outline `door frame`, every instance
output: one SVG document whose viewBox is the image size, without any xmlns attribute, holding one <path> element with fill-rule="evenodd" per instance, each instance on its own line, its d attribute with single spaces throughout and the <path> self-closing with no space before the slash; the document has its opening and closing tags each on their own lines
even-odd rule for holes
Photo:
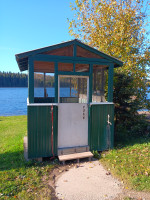
<svg viewBox="0 0 150 200">
<path fill-rule="evenodd" d="M 88 76 L 72 75 L 58 75 L 58 108 L 60 103 L 61 105 L 60 100 L 60 77 L 72 78 L 70 77 L 75 78 L 75 77 L 78 78 L 86 78 L 87 80 L 87 103 L 83 103 L 86 104 L 87 104 L 88 110 L 88 128 L 87 126 L 88 130 L 87 135 L 88 139 L 87 143 L 89 147 L 89 122 L 90 124 L 89 115 L 89 100 L 90 102 L 89 94 L 89 90 L 90 84 L 89 86 L 90 77 Z M 70 103 L 64 103 L 67 104 L 72 104 Z M 83 104 L 81 103 L 76 103 L 79 104 Z M 58 124 L 59 126 L 59 122 L 58 120 Z M 59 135 L 59 130 L 58 133 Z M 58 111 L 59 112 L 59 108 Z M 57 114 L 59 115 L 59 113 Z"/>
</svg>

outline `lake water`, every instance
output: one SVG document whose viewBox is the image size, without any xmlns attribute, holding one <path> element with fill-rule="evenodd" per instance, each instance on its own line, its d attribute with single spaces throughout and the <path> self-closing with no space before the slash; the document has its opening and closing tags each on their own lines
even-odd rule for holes
<svg viewBox="0 0 150 200">
<path fill-rule="evenodd" d="M 27 115 L 27 104 L 28 88 L 0 88 L 0 116 L 5 116 L 22 115 Z M 65 97 L 69 96 L 70 94 L 70 89 L 68 88 L 61 88 L 60 95 L 60 96 Z M 44 89 L 42 88 L 36 88 L 34 92 L 35 92 L 35 96 L 42 97 L 44 93 Z M 47 90 L 48 96 L 50 96 L 54 97 L 54 88 L 48 88 Z M 75 96 L 75 92 L 72 88 L 71 95 L 72 97 Z"/>
<path fill-rule="evenodd" d="M 27 113 L 27 104 L 28 88 L 0 88 L 0 116 L 4 116 L 21 115 L 26 115 Z"/>
<path fill-rule="evenodd" d="M 5 116 L 22 115 L 26 115 L 27 113 L 27 104 L 28 88 L 0 88 L 0 116 Z M 64 97 L 69 95 L 70 93 L 70 92 L 69 88 L 64 88 L 60 91 L 60 95 Z M 49 95 L 54 96 L 54 90 L 52 87 L 48 92 Z M 72 90 L 72 95 L 70 96 L 75 96 L 75 91 Z M 40 94 L 41 90 L 38 91 L 35 91 L 35 95 L 36 93 Z M 148 99 L 150 99 L 150 93 L 148 96 Z M 43 92 L 42 93 L 43 95 Z"/>
</svg>

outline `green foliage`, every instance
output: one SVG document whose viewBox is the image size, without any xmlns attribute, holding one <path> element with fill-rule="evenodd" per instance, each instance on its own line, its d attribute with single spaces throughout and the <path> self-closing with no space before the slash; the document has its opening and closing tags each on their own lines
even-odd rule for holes
<svg viewBox="0 0 150 200">
<path fill-rule="evenodd" d="M 146 95 L 146 91 L 147 87 L 145 83 L 149 72 L 150 58 L 150 44 L 147 35 L 150 34 L 146 31 L 146 27 L 148 22 L 148 14 L 150 6 L 148 0 L 142 1 L 144 0 L 125 0 L 127 1 L 119 0 L 80 0 L 76 0 L 74 6 L 72 3 L 71 7 L 74 14 L 74 18 L 69 20 L 69 30 L 70 34 L 79 39 L 103 52 L 122 60 L 124 63 L 123 67 L 117 69 L 117 71 L 122 72 L 133 77 L 134 77 L 134 87 L 141 88 L 136 95 L 139 95 L 141 99 L 145 99 Z"/>
<path fill-rule="evenodd" d="M 150 191 L 150 158 L 150 138 L 130 138 L 130 141 L 129 139 L 127 144 L 127 141 L 123 146 L 120 144 L 117 145 L 121 147 L 115 149 L 108 152 L 103 152 L 101 161 L 106 167 L 106 168 L 110 169 L 112 174 L 117 177 L 125 183 L 126 187 L 126 189 L 131 188 L 138 190 L 145 191 Z"/>
<path fill-rule="evenodd" d="M 141 89 L 134 86 L 134 79 L 132 76 L 126 75 L 122 73 L 115 73 L 114 76 L 114 93 L 115 113 L 115 132 L 117 136 L 121 138 L 123 135 L 130 136 L 136 135 L 137 136 L 142 136 L 146 134 L 147 134 L 147 128 L 148 124 L 145 120 L 144 116 L 138 114 L 138 110 L 142 109 L 144 103 L 138 94 L 139 94 Z"/>
<path fill-rule="evenodd" d="M 18 73 L 4 72 L 0 72 L 0 87 L 27 87 L 28 85 L 28 78 L 27 74 Z"/>
<path fill-rule="evenodd" d="M 150 88 L 150 81 L 147 80 L 146 84 L 148 88 L 149 86 Z"/>
<path fill-rule="evenodd" d="M 124 200 L 134 200 L 134 198 L 129 197 L 125 197 Z"/>
<path fill-rule="evenodd" d="M 92 153 L 93 153 L 94 158 L 99 159 L 100 159 L 101 156 L 99 152 L 98 151 L 94 151 L 94 149 Z"/>
<path fill-rule="evenodd" d="M 0 136 L 1 140 L 0 145 L 0 199 L 27 199 L 50 199 L 51 195 L 51 190 L 48 184 L 48 180 L 44 181 L 44 177 L 47 177 L 54 165 L 50 162 L 46 162 L 42 163 L 34 162 L 33 161 L 27 162 L 24 160 L 23 149 L 23 138 L 27 130 L 27 121 L 26 116 L 15 116 L 11 117 L 0 117 Z"/>
</svg>

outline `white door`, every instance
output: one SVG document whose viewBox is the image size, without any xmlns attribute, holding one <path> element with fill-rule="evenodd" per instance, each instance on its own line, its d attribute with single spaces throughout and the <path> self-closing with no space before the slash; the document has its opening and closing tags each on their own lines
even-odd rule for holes
<svg viewBox="0 0 150 200">
<path fill-rule="evenodd" d="M 87 104 L 75 103 L 60 103 L 58 107 L 58 148 L 68 147 L 83 146 L 88 145 L 88 108 Z"/>
<path fill-rule="evenodd" d="M 58 148 L 76 147 L 83 146 L 87 146 L 88 144 L 88 104 L 86 103 L 59 103 L 58 108 Z M 87 80 L 87 100 L 88 98 L 88 78 L 86 78 Z M 80 98 L 80 102 L 85 102 L 83 101 L 85 100 Z M 83 98 L 84 98 L 84 95 L 83 94 L 79 96 Z M 59 81 L 59 85 L 60 87 L 60 83 Z"/>
</svg>

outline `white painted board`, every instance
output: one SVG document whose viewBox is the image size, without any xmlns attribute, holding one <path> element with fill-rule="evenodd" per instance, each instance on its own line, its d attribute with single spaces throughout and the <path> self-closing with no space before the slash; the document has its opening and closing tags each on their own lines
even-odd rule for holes
<svg viewBox="0 0 150 200">
<path fill-rule="evenodd" d="M 88 145 L 88 105 L 84 103 L 60 103 L 58 106 L 58 148 L 72 147 L 79 146 L 83 146 Z"/>
</svg>

